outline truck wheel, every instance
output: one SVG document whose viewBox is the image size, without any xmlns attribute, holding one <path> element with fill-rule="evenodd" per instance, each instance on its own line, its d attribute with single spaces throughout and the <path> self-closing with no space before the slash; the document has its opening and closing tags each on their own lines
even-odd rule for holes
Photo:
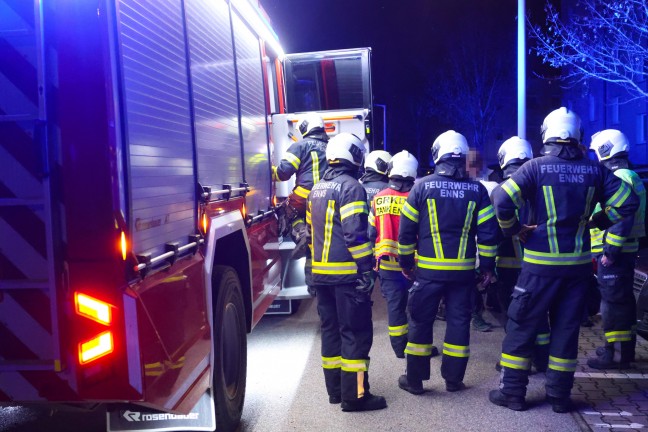
<svg viewBox="0 0 648 432">
<path fill-rule="evenodd" d="M 215 401 L 217 431 L 227 432 L 236 430 L 241 418 L 243 408 L 246 384 L 247 353 L 245 312 L 240 282 L 234 269 L 226 266 L 215 266 L 213 276 L 213 286 L 217 288 L 216 298 L 214 302 L 214 361 L 213 390 Z"/>
</svg>

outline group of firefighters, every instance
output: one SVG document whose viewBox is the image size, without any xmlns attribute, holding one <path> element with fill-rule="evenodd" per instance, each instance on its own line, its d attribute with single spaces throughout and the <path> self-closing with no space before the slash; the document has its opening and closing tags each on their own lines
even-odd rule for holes
<svg viewBox="0 0 648 432">
<path fill-rule="evenodd" d="M 389 336 L 395 356 L 406 359 L 406 372 L 398 378 L 399 388 L 416 395 L 424 393 L 423 381 L 430 379 L 430 358 L 436 354 L 432 329 L 441 299 L 445 302 L 447 324 L 442 347 L 441 372 L 448 392 L 461 391 L 469 356 L 470 322 L 475 285 L 483 289 L 492 283 L 508 318 L 499 362 L 500 386 L 488 394 L 490 402 L 514 410 L 526 410 L 525 395 L 531 368 L 546 372 L 546 397 L 556 413 L 571 411 L 570 395 L 577 364 L 579 330 L 595 258 L 606 342 L 587 363 L 590 367 L 600 369 L 626 368 L 634 361 L 636 317 L 632 283 L 639 237 L 644 236 L 645 189 L 637 174 L 628 168 L 629 142 L 621 131 L 608 129 L 593 135 L 589 146 L 598 160 L 588 158 L 579 116 L 562 106 L 548 115 L 542 125 L 542 148 L 535 159 L 529 142 L 517 136 L 507 139 L 497 153 L 502 180 L 497 186 L 470 178 L 467 168 L 468 143 L 463 135 L 451 130 L 438 135 L 431 148 L 434 173 L 417 180 L 418 161 L 405 150 L 392 156 L 384 151 L 374 151 L 365 156 L 363 142 L 355 135 L 340 132 L 329 140 L 321 117 L 312 113 L 297 123 L 304 139 L 292 144 L 273 173 L 277 180 L 286 180 L 296 173 L 296 184 L 286 204 L 285 233 L 291 231 L 297 245 L 296 254 L 307 256 L 306 282 L 316 299 L 321 323 L 321 355 L 326 387 L 330 404 L 341 403 L 342 411 L 362 411 L 386 408 L 385 398 L 370 393 L 368 372 L 373 333 L 371 296 L 377 273 L 381 292 L 387 303 Z M 357 179 L 364 161 L 364 175 Z"/>
</svg>

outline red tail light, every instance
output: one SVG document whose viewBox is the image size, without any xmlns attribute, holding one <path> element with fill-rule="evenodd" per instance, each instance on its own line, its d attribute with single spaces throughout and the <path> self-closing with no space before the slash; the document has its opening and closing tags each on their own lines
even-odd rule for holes
<svg viewBox="0 0 648 432">
<path fill-rule="evenodd" d="M 110 325 L 112 321 L 112 313 L 111 311 L 112 305 L 84 294 L 77 292 L 75 295 L 75 307 L 77 314 L 105 325 Z"/>
<path fill-rule="evenodd" d="M 81 364 L 85 364 L 111 353 L 114 349 L 112 332 L 107 331 L 85 342 L 79 343 L 79 361 Z"/>
</svg>

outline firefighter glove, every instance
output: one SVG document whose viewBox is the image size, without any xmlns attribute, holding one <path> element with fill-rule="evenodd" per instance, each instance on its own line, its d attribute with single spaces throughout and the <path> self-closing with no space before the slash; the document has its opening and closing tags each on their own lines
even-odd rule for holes
<svg viewBox="0 0 648 432">
<path fill-rule="evenodd" d="M 368 271 L 360 274 L 357 280 L 356 291 L 363 294 L 369 294 L 372 292 L 373 286 L 372 280 L 371 275 L 372 277 L 372 271 Z"/>
</svg>

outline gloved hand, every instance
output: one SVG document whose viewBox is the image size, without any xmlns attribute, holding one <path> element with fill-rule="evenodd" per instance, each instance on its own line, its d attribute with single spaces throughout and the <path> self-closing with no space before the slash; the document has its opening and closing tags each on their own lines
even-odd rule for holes
<svg viewBox="0 0 648 432">
<path fill-rule="evenodd" d="M 356 280 L 357 284 L 355 288 L 357 292 L 364 294 L 371 294 L 373 287 L 371 276 L 372 275 L 371 271 L 367 271 L 360 274 L 358 279 Z"/>
<path fill-rule="evenodd" d="M 409 280 L 414 281 L 415 279 L 415 267 L 413 267 L 408 269 L 402 268 L 402 274 Z"/>
</svg>

